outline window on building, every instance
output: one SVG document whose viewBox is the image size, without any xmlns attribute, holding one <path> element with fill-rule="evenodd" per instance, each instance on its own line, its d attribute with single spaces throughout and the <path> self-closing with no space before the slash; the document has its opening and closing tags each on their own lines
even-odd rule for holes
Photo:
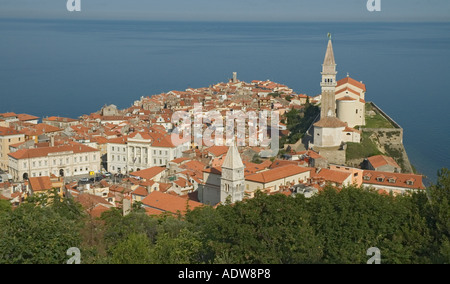
<svg viewBox="0 0 450 284">
<path fill-rule="evenodd" d="M 115 147 L 112 147 L 112 151 L 115 151 Z"/>
</svg>

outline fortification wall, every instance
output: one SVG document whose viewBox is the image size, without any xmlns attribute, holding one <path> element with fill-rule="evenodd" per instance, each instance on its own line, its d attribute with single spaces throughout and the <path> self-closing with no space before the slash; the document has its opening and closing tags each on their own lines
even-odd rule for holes
<svg viewBox="0 0 450 284">
<path fill-rule="evenodd" d="M 403 143 L 403 128 L 395 121 L 389 116 L 379 107 L 374 103 L 370 102 L 373 108 L 377 111 L 389 121 L 395 128 L 362 128 L 361 131 L 371 133 L 370 136 L 373 141 L 377 144 L 379 150 L 383 153 L 394 158 L 398 164 L 402 167 L 402 171 L 408 173 L 412 173 L 413 171 L 412 167 L 405 149 Z"/>
</svg>

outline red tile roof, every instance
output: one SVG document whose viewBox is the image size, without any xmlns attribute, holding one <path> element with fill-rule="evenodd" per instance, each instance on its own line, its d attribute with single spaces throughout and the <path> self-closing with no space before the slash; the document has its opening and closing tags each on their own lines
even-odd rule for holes
<svg viewBox="0 0 450 284">
<path fill-rule="evenodd" d="M 342 171 L 327 169 L 320 169 L 320 170 L 317 174 L 314 170 L 310 176 L 314 179 L 320 178 L 330 182 L 341 184 L 343 184 L 346 179 L 350 176 L 351 176 L 351 173 Z"/>
<path fill-rule="evenodd" d="M 392 157 L 390 157 L 382 155 L 377 155 L 375 156 L 369 157 L 368 160 L 372 166 L 376 169 L 380 167 L 385 165 L 389 165 L 396 168 L 400 168 L 400 167 L 395 161 Z"/>
<path fill-rule="evenodd" d="M 107 207 L 111 207 L 113 206 L 102 197 L 95 195 L 84 193 L 79 195 L 74 199 L 78 202 L 86 209 L 92 209 L 99 204 L 101 204 Z"/>
<path fill-rule="evenodd" d="M 139 186 L 139 187 L 135 189 L 132 193 L 132 195 L 147 196 L 148 194 L 148 192 L 146 188 L 142 186 Z"/>
<path fill-rule="evenodd" d="M 35 192 L 50 190 L 52 189 L 52 183 L 49 176 L 44 176 L 42 177 L 35 177 L 29 178 L 30 185 L 31 189 Z"/>
<path fill-rule="evenodd" d="M 51 117 L 45 118 L 42 120 L 46 121 L 63 122 L 76 122 L 79 120 L 63 117 L 59 117 L 53 116 Z"/>
<path fill-rule="evenodd" d="M 130 173 L 130 176 L 133 176 L 142 178 L 146 180 L 150 180 L 152 179 L 159 174 L 166 170 L 166 168 L 160 167 L 153 167 L 143 170 Z"/>
<path fill-rule="evenodd" d="M 99 150 L 90 147 L 85 145 L 73 142 L 72 144 L 52 147 L 48 147 L 28 149 L 22 149 L 8 155 L 13 158 L 18 160 L 23 159 L 35 158 L 40 157 L 45 157 L 52 153 L 71 152 L 76 153 L 81 153 L 98 152 Z"/>
<path fill-rule="evenodd" d="M 317 122 L 313 125 L 317 127 L 328 128 L 333 128 L 346 127 L 347 125 L 347 123 L 343 122 L 337 118 L 335 117 L 326 117 L 322 118 Z"/>
<path fill-rule="evenodd" d="M 216 157 L 218 157 L 227 153 L 229 148 L 228 146 L 212 146 L 205 150 L 208 152 L 212 154 Z"/>
<path fill-rule="evenodd" d="M 176 214 L 179 211 L 183 216 L 186 212 L 188 206 L 190 210 L 192 210 L 198 207 L 205 206 L 201 203 L 190 200 L 187 200 L 183 198 L 164 193 L 157 191 L 155 191 L 151 193 L 141 201 L 146 206 L 155 209 Z"/>
<path fill-rule="evenodd" d="M 363 172 L 363 184 L 384 185 L 384 186 L 405 188 L 412 189 L 425 189 L 425 186 L 423 184 L 423 175 L 408 174 L 396 173 L 385 172 L 365 170 Z M 381 177 L 384 180 L 380 180 Z"/>
<path fill-rule="evenodd" d="M 356 81 L 356 80 L 349 77 L 345 77 L 337 82 L 337 87 L 338 87 L 347 83 L 351 85 L 355 86 L 361 89 L 365 92 L 366 92 L 366 86 L 362 82 Z"/>
<path fill-rule="evenodd" d="M 101 217 L 102 213 L 107 211 L 111 209 L 110 208 L 101 204 L 98 204 L 98 205 L 93 208 L 94 209 L 88 210 L 88 212 L 92 217 L 99 218 Z"/>
<path fill-rule="evenodd" d="M 0 136 L 7 136 L 18 135 L 23 134 L 19 132 L 12 128 L 2 127 L 0 127 Z"/>
<path fill-rule="evenodd" d="M 312 170 L 309 168 L 302 167 L 293 165 L 289 165 L 285 166 L 276 168 L 266 171 L 246 176 L 245 178 L 246 180 L 261 183 L 268 183 L 277 180 L 285 178 L 302 173 L 307 172 Z"/>
<path fill-rule="evenodd" d="M 36 120 L 40 118 L 32 115 L 26 114 L 18 114 L 17 116 L 20 121 L 25 121 Z"/>
</svg>

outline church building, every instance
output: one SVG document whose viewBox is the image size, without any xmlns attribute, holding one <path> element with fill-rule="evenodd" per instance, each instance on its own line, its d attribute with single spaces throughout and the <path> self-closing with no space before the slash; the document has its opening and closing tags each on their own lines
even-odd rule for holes
<svg viewBox="0 0 450 284">
<path fill-rule="evenodd" d="M 243 200 L 244 196 L 245 179 L 244 174 L 245 168 L 237 147 L 234 142 L 229 148 L 222 166 L 219 168 L 212 167 L 204 171 L 203 179 L 205 183 L 200 191 L 199 196 L 200 201 L 205 204 L 215 205 L 219 203 L 224 203 L 228 200 L 233 203 Z"/>
<path fill-rule="evenodd" d="M 321 107 L 320 120 L 312 125 L 314 126 L 313 143 L 309 147 L 330 148 L 340 147 L 345 142 L 360 142 L 360 132 L 352 127 L 365 124 L 364 98 L 366 90 L 364 84 L 358 82 L 348 77 L 339 81 L 336 78 L 337 72 L 331 36 L 329 34 L 329 39 L 321 73 L 322 79 L 320 84 L 321 88 L 321 97 L 320 95 Z"/>
</svg>

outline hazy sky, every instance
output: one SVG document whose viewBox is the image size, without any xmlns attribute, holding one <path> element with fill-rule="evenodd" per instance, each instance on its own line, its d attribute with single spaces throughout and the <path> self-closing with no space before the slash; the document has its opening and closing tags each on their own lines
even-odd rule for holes
<svg viewBox="0 0 450 284">
<path fill-rule="evenodd" d="M 450 0 L 380 0 L 382 12 L 369 12 L 366 7 L 368 0 L 156 0 L 81 0 L 82 11 L 69 13 L 66 8 L 67 0 L 0 0 L 0 18 L 73 18 L 96 19 L 129 19 L 162 20 L 195 20 L 208 21 L 212 20 L 229 21 L 362 21 L 450 21 Z"/>
</svg>

